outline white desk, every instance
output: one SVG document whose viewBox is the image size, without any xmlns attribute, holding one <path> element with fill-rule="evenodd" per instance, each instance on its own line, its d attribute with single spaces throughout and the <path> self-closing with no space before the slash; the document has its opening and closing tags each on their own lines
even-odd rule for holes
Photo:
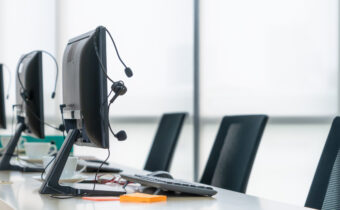
<svg viewBox="0 0 340 210">
<path fill-rule="evenodd" d="M 229 209 L 236 210 L 269 210 L 306 209 L 306 208 L 294 206 L 255 197 L 226 190 L 216 188 L 219 192 L 211 198 L 209 197 L 168 197 L 167 202 L 151 203 L 121 203 L 118 201 L 106 201 L 98 202 L 81 200 L 81 198 L 61 199 L 52 198 L 47 195 L 42 195 L 38 193 L 41 183 L 31 178 L 39 173 L 4 172 L 0 172 L 0 180 L 6 180 L 13 182 L 12 184 L 0 184 L 0 198 L 16 209 L 25 210 L 37 210 L 41 209 L 46 210 L 54 210 L 58 209 L 63 210 L 86 210 L 109 209 L 134 209 L 138 210 L 143 209 L 153 209 L 157 210 L 162 209 L 193 209 L 197 210 L 202 209 L 221 209 L 225 210 Z M 126 168 L 126 172 L 132 172 L 131 169 Z"/>
</svg>

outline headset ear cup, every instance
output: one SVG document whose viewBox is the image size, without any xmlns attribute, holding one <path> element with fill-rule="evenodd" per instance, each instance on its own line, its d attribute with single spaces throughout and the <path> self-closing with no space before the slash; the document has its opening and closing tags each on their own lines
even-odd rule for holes
<svg viewBox="0 0 340 210">
<path fill-rule="evenodd" d="M 114 82 L 111 87 L 112 91 L 116 94 L 123 95 L 127 92 L 127 89 L 123 82 L 119 81 L 120 82 Z"/>
<path fill-rule="evenodd" d="M 124 95 L 127 91 L 127 87 L 126 89 L 125 85 L 121 85 L 123 86 L 120 86 L 120 90 L 119 93 L 120 95 Z"/>
</svg>

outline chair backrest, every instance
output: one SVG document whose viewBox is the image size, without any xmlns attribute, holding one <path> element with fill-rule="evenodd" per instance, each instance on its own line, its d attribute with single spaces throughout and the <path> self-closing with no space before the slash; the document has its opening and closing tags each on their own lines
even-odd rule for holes
<svg viewBox="0 0 340 210">
<path fill-rule="evenodd" d="M 333 121 L 331 128 L 320 159 L 308 194 L 305 205 L 307 207 L 321 209 L 325 203 L 328 207 L 331 203 L 331 199 L 327 199 L 334 195 L 334 193 L 338 193 L 337 196 L 339 195 L 340 191 L 336 192 L 332 190 L 332 187 L 338 187 L 338 190 L 340 190 L 340 181 L 339 170 L 340 166 L 335 164 L 340 161 L 336 159 L 339 155 L 340 143 L 340 117 L 336 117 Z M 331 176 L 338 176 L 337 179 L 334 177 L 331 182 Z M 336 202 L 340 202 L 340 198 L 339 196 Z M 338 209 L 337 207 L 333 209 Z M 336 205 L 335 203 L 332 205 Z M 339 203 L 337 205 L 340 205 Z"/>
<path fill-rule="evenodd" d="M 171 162 L 176 146 L 183 124 L 186 114 L 187 113 L 168 113 L 163 115 L 159 124 L 148 158 L 144 168 L 144 170 L 152 171 L 156 171 L 160 170 L 165 171 L 169 171 L 170 166 Z"/>
<path fill-rule="evenodd" d="M 340 150 L 338 150 L 337 156 L 333 166 L 331 174 L 326 193 L 322 207 L 322 209 L 328 210 L 329 209 L 340 209 Z"/>
<path fill-rule="evenodd" d="M 268 119 L 267 115 L 246 115 L 242 116 L 227 116 L 223 118 L 216 138 L 207 163 L 203 175 L 201 179 L 201 183 L 212 185 L 218 187 L 243 193 L 245 193 L 248 181 L 252 167 L 257 151 L 264 129 Z"/>
</svg>

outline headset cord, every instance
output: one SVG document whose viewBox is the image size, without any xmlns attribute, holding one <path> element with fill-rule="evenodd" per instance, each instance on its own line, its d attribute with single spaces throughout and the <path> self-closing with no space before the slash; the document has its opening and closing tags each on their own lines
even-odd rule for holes
<svg viewBox="0 0 340 210">
<path fill-rule="evenodd" d="M 110 132 L 114 137 L 115 135 L 111 127 L 109 120 L 109 111 L 111 103 L 108 106 L 108 115 L 107 113 L 108 117 L 107 118 L 105 117 L 103 112 L 103 108 L 105 108 L 105 104 L 107 104 L 108 99 L 112 93 L 114 91 L 112 90 L 111 90 L 108 95 L 106 99 L 102 104 L 100 110 L 102 116 L 101 119 L 102 119 L 104 124 L 108 125 Z"/>
<path fill-rule="evenodd" d="M 95 174 L 94 184 L 93 187 L 93 191 L 95 191 L 95 189 L 97 181 L 97 176 L 100 170 L 104 164 L 106 162 L 107 162 L 110 156 L 110 150 L 111 149 L 107 148 L 108 154 L 106 158 L 101 164 L 98 168 Z"/>
<path fill-rule="evenodd" d="M 118 58 L 125 68 L 127 68 L 127 67 L 121 58 L 116 45 L 114 40 L 111 34 L 107 28 L 105 28 L 105 31 L 108 33 L 111 40 L 115 49 L 116 53 Z"/>
<path fill-rule="evenodd" d="M 108 118 L 108 126 L 111 133 L 111 134 L 115 136 L 115 135 L 112 128 L 110 123 Z M 110 107 L 112 103 L 111 101 L 108 106 L 108 117 L 110 112 Z"/>
<path fill-rule="evenodd" d="M 97 59 L 98 60 L 101 67 L 102 68 L 100 68 L 106 77 L 108 79 L 112 82 L 110 83 L 114 83 L 114 80 L 109 77 L 107 73 L 107 69 L 105 68 L 103 63 L 99 55 L 99 52 L 95 37 L 93 40 L 94 48 L 95 48 L 95 52 Z M 105 30 L 108 34 L 112 42 L 116 53 L 118 58 L 123 66 L 126 68 L 124 69 L 129 69 L 130 72 L 132 70 L 128 68 L 121 58 L 117 47 L 115 42 L 110 32 L 105 28 L 104 28 Z M 132 77 L 132 74 L 131 75 Z"/>
<path fill-rule="evenodd" d="M 44 168 L 41 174 L 41 180 L 43 181 L 44 180 L 43 175 L 46 171 L 46 170 L 51 163 L 55 160 L 56 156 L 57 155 L 53 156 L 53 157 L 50 161 Z"/>
<path fill-rule="evenodd" d="M 114 136 L 116 135 L 113 130 L 110 123 L 109 118 L 110 108 L 113 102 L 110 102 L 108 106 L 108 114 L 107 112 L 108 117 L 106 119 L 103 113 L 103 107 L 105 106 L 105 102 L 106 104 L 108 100 L 107 100 L 113 91 L 111 90 L 106 100 L 103 102 L 100 110 L 101 110 L 102 117 L 103 123 L 107 125 L 111 134 Z"/>
<path fill-rule="evenodd" d="M 103 161 L 97 170 L 95 176 L 94 184 L 93 189 L 94 192 L 97 181 L 97 175 L 105 162 L 107 162 L 110 156 L 110 150 L 108 147 L 107 151 L 108 149 L 108 154 L 107 158 Z M 114 135 L 115 135 L 113 131 L 109 122 L 109 118 L 108 120 L 108 126 L 113 136 Z M 110 107 L 112 103 L 111 101 L 110 104 L 108 106 L 108 115 L 109 117 L 109 113 Z M 112 91 L 111 91 L 109 95 L 107 96 L 109 97 Z"/>
</svg>

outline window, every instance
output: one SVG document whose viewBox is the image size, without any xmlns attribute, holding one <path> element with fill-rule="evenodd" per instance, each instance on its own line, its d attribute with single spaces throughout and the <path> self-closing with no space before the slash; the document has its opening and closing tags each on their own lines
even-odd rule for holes
<svg viewBox="0 0 340 210">
<path fill-rule="evenodd" d="M 276 116 L 328 116 L 337 114 L 337 94 L 338 86 L 337 82 L 338 58 L 338 1 L 306 0 L 290 0 L 282 1 L 260 0 L 255 1 L 249 0 L 234 1 L 230 0 L 202 0 L 201 11 L 201 84 L 202 95 L 201 100 L 202 116 L 215 117 L 223 114 L 248 113 L 264 113 Z"/>
</svg>

